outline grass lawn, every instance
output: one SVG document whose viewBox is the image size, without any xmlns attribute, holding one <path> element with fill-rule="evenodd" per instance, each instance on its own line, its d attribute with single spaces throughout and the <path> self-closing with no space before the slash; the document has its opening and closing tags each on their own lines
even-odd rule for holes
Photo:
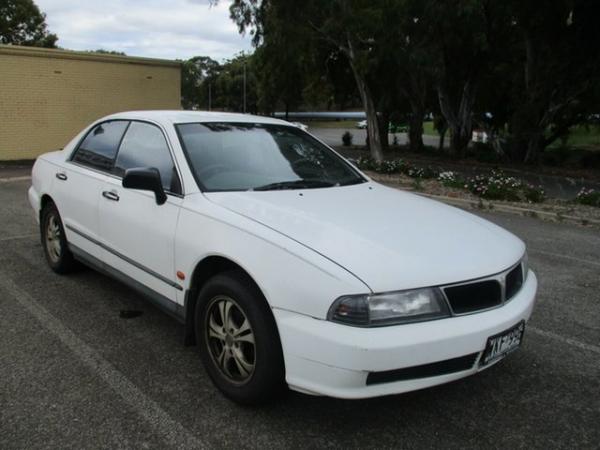
<svg viewBox="0 0 600 450">
<path fill-rule="evenodd" d="M 591 150 L 600 150 L 600 126 L 578 126 L 571 129 L 571 132 L 567 141 L 567 146 Z M 553 143 L 551 147 L 556 147 L 562 145 L 562 142 L 559 140 Z"/>
<path fill-rule="evenodd" d="M 423 123 L 424 131 L 424 135 L 437 136 L 438 136 L 438 132 L 434 129 L 433 122 L 431 121 L 427 121 Z"/>
</svg>

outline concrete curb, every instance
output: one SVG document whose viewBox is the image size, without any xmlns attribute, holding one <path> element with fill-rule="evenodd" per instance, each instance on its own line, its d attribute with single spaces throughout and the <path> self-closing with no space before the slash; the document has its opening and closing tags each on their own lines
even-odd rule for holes
<svg viewBox="0 0 600 450">
<path fill-rule="evenodd" d="M 594 219 L 590 219 L 569 215 L 562 214 L 559 212 L 552 212 L 529 208 L 525 208 L 495 203 L 485 200 L 475 201 L 444 196 L 423 193 L 414 191 L 417 194 L 456 206 L 467 207 L 477 210 L 484 210 L 505 212 L 524 216 L 542 218 L 540 219 L 564 223 L 571 223 L 579 225 L 591 225 L 600 227 L 600 220 Z"/>
<path fill-rule="evenodd" d="M 20 176 L 16 177 L 12 177 L 0 178 L 0 183 L 6 183 L 19 181 L 23 181 L 30 180 L 31 178 L 31 176 Z"/>
<path fill-rule="evenodd" d="M 563 223 L 569 223 L 578 225 L 600 227 L 600 220 L 564 214 L 557 212 L 546 211 L 534 208 L 513 206 L 482 199 L 474 200 L 437 195 L 420 192 L 388 179 L 370 176 L 375 181 L 396 188 L 406 190 L 425 197 L 440 201 L 444 203 L 459 207 L 482 211 L 496 211 L 529 217 L 533 217 L 549 221 Z"/>
</svg>

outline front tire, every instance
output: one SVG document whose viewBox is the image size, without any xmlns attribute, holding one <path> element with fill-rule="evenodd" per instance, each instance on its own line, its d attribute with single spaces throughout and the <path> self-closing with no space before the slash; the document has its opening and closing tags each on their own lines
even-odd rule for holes
<svg viewBox="0 0 600 450">
<path fill-rule="evenodd" d="M 76 262 L 72 254 L 69 249 L 64 229 L 60 215 L 54 203 L 50 202 L 42 209 L 40 224 L 41 238 L 42 245 L 48 264 L 53 271 L 60 274 L 64 274 L 72 272 L 76 267 Z"/>
<path fill-rule="evenodd" d="M 204 365 L 212 381 L 223 394 L 237 403 L 249 405 L 264 403 L 274 398 L 285 389 L 285 374 L 283 358 L 278 332 L 270 309 L 262 294 L 249 277 L 241 272 L 233 271 L 216 275 L 205 284 L 199 293 L 196 305 L 195 324 L 197 342 Z"/>
</svg>

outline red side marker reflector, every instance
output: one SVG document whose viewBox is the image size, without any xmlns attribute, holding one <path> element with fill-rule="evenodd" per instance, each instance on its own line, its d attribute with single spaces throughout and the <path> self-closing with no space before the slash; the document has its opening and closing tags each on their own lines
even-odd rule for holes
<svg viewBox="0 0 600 450">
<path fill-rule="evenodd" d="M 177 271 L 176 276 L 177 274 L 177 278 L 181 280 L 185 280 L 185 274 L 183 272 L 179 271 Z"/>
</svg>

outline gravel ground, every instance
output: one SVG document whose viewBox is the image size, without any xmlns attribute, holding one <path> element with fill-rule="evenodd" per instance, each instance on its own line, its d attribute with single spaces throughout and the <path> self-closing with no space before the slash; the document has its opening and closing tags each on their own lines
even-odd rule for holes
<svg viewBox="0 0 600 450">
<path fill-rule="evenodd" d="M 525 334 L 523 347 L 501 363 L 477 375 L 435 388 L 401 395 L 362 401 L 345 401 L 291 393 L 272 405 L 258 409 L 242 408 L 223 398 L 209 382 L 194 348 L 182 346 L 182 327 L 124 286 L 88 269 L 71 276 L 56 276 L 44 262 L 35 223 L 25 196 L 29 181 L 0 183 L 1 224 L 0 256 L 0 449 L 72 448 L 390 448 L 598 448 L 600 436 L 600 237 L 596 230 L 495 213 L 482 213 L 482 216 L 516 233 L 529 244 L 531 265 L 540 279 L 538 303 Z M 143 316 L 127 320 L 118 317 L 121 309 L 142 310 Z"/>
</svg>

